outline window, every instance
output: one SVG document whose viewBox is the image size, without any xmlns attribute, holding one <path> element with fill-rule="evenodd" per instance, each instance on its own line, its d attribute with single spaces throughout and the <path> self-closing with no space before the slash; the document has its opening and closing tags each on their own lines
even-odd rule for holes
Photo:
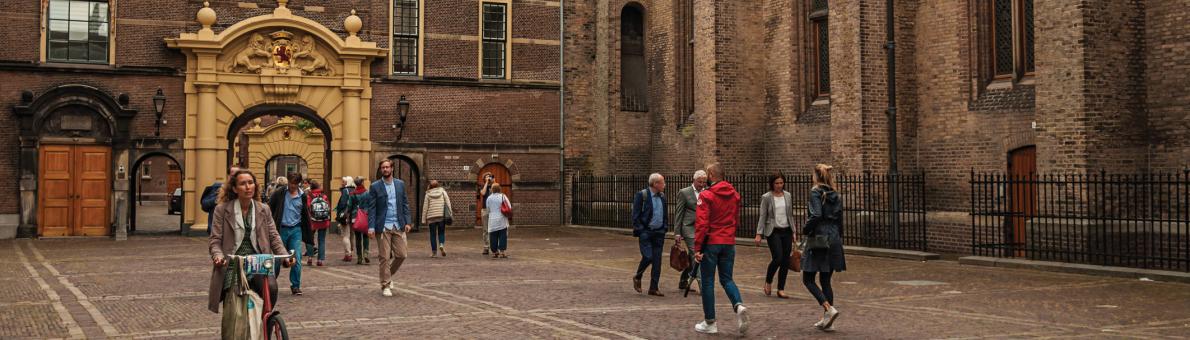
<svg viewBox="0 0 1190 340">
<path fill-rule="evenodd" d="M 1034 70 L 1033 0 L 988 0 L 985 10 L 988 15 L 987 22 L 989 26 L 986 47 L 987 51 L 988 69 L 992 79 L 1008 79 L 1019 78 L 1025 75 L 1032 74 Z"/>
<path fill-rule="evenodd" d="M 147 179 L 151 178 L 151 173 L 152 161 L 145 161 L 143 165 L 141 167 L 142 172 L 141 175 L 143 179 Z"/>
<path fill-rule="evenodd" d="M 827 0 L 812 0 L 809 18 L 810 22 L 811 56 L 813 68 L 814 82 L 814 96 L 824 96 L 829 95 L 830 91 L 829 37 L 828 14 L 828 7 Z"/>
<path fill-rule="evenodd" d="M 46 46 L 48 50 L 47 60 L 55 62 L 86 63 L 108 63 L 110 30 L 108 5 L 107 1 L 51 0 L 48 6 L 48 17 Z"/>
<path fill-rule="evenodd" d="M 400 75 L 418 75 L 419 61 L 419 49 L 420 21 L 419 0 L 393 0 L 393 18 L 392 73 Z"/>
<path fill-rule="evenodd" d="M 625 111 L 648 112 L 648 81 L 646 63 L 644 52 L 645 48 L 645 36 L 644 15 L 638 7 L 630 5 L 624 7 L 621 14 L 621 27 L 620 35 L 621 39 L 620 64 L 621 110 Z"/>
<path fill-rule="evenodd" d="M 507 19 L 507 4 L 482 3 L 482 77 L 488 79 L 504 79 L 508 76 L 506 71 L 508 34 Z"/>
<path fill-rule="evenodd" d="M 693 0 L 681 0 L 677 10 L 679 17 L 677 30 L 679 35 L 678 48 L 679 62 L 675 63 L 679 86 L 677 87 L 679 108 L 675 113 L 677 114 L 676 121 L 680 128 L 693 113 L 694 109 L 694 65 L 693 61 L 694 31 Z"/>
</svg>

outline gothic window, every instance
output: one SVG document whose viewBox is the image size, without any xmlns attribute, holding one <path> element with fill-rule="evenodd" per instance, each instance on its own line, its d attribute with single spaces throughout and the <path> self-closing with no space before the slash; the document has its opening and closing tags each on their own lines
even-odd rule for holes
<svg viewBox="0 0 1190 340">
<path fill-rule="evenodd" d="M 811 47 L 813 63 L 814 87 L 816 96 L 824 96 L 829 95 L 830 91 L 829 35 L 828 16 L 828 7 L 827 0 L 812 0 L 810 10 L 809 21 L 810 19 Z"/>
<path fill-rule="evenodd" d="M 393 56 L 392 73 L 400 75 L 414 75 L 418 74 L 419 58 L 419 49 L 420 21 L 419 0 L 393 0 L 393 43 L 392 50 Z"/>
<path fill-rule="evenodd" d="M 507 79 L 507 72 L 506 68 L 508 44 L 508 29 L 507 4 L 495 3 L 483 3 L 482 18 L 482 77 L 490 79 Z"/>
<path fill-rule="evenodd" d="M 83 63 L 94 63 L 105 64 L 109 62 L 110 29 L 108 1 L 88 0 L 51 0 L 48 5 L 47 32 L 46 48 L 48 49 L 47 60 L 54 62 Z"/>
<path fill-rule="evenodd" d="M 1034 47 L 1033 0 L 988 0 L 985 9 L 988 19 L 988 43 L 984 43 L 989 62 L 989 69 L 992 79 L 1011 79 L 1030 74 L 1034 71 Z"/>
<path fill-rule="evenodd" d="M 620 45 L 620 63 L 621 111 L 636 111 L 641 112 L 648 111 L 647 89 L 648 83 L 644 53 L 645 48 L 644 15 L 638 7 L 631 5 L 623 7 L 621 18 Z"/>
<path fill-rule="evenodd" d="M 675 10 L 679 19 L 677 43 L 677 48 L 679 61 L 675 65 L 675 73 L 678 79 L 678 102 L 679 108 L 676 112 L 676 121 L 680 128 L 693 113 L 694 109 L 694 64 L 693 60 L 694 34 L 693 0 L 681 0 Z"/>
</svg>

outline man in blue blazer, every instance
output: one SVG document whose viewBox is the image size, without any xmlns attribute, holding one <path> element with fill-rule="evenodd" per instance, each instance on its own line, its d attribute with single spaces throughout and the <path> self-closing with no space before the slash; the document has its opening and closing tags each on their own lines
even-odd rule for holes
<svg viewBox="0 0 1190 340">
<path fill-rule="evenodd" d="M 642 293 L 641 282 L 644 270 L 652 265 L 650 288 L 647 295 L 664 296 L 659 290 L 659 282 L 661 271 L 661 261 L 668 224 L 668 219 L 664 194 L 665 182 L 662 175 L 655 173 L 648 176 L 649 187 L 636 193 L 633 200 L 632 213 L 633 235 L 639 238 L 639 245 L 642 257 L 633 280 L 634 288 L 638 293 Z"/>
<path fill-rule="evenodd" d="M 380 276 L 382 295 L 388 297 L 392 296 L 391 285 L 391 278 L 398 270 L 407 256 L 407 233 L 411 227 L 411 222 L 409 206 L 407 201 L 404 182 L 393 177 L 393 161 L 387 159 L 380 162 L 378 172 L 382 175 L 380 179 L 373 182 L 368 192 L 368 199 L 370 206 L 367 210 L 369 217 L 369 238 L 375 238 L 379 235 Z"/>
</svg>

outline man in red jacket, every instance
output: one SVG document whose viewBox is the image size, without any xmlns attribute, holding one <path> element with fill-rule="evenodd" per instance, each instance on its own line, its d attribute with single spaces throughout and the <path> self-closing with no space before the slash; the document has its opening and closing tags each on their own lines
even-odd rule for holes
<svg viewBox="0 0 1190 340">
<path fill-rule="evenodd" d="M 724 171 L 718 162 L 707 166 L 708 179 L 714 184 L 699 194 L 696 211 L 695 232 L 695 261 L 700 264 L 701 293 L 705 320 L 695 325 L 696 332 L 713 334 L 719 332 L 715 320 L 714 297 L 714 275 L 718 268 L 719 280 L 732 304 L 737 320 L 740 335 L 745 335 L 748 325 L 747 310 L 744 306 L 739 291 L 732 278 L 735 253 L 735 240 L 739 219 L 740 196 L 732 185 L 726 181 Z"/>
</svg>

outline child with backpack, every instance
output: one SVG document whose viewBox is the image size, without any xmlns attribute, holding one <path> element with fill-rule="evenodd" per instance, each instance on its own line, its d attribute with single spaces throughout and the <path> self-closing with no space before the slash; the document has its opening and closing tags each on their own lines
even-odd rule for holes
<svg viewBox="0 0 1190 340">
<path fill-rule="evenodd" d="M 331 208 L 328 197 L 323 192 L 319 183 L 315 181 L 310 181 L 310 186 L 311 190 L 307 196 L 307 210 L 309 214 L 310 225 L 311 231 L 316 233 L 317 243 L 316 249 L 318 254 L 317 266 L 324 266 L 326 247 L 326 234 L 331 222 Z M 306 265 L 312 265 L 313 259 L 308 257 Z"/>
</svg>

